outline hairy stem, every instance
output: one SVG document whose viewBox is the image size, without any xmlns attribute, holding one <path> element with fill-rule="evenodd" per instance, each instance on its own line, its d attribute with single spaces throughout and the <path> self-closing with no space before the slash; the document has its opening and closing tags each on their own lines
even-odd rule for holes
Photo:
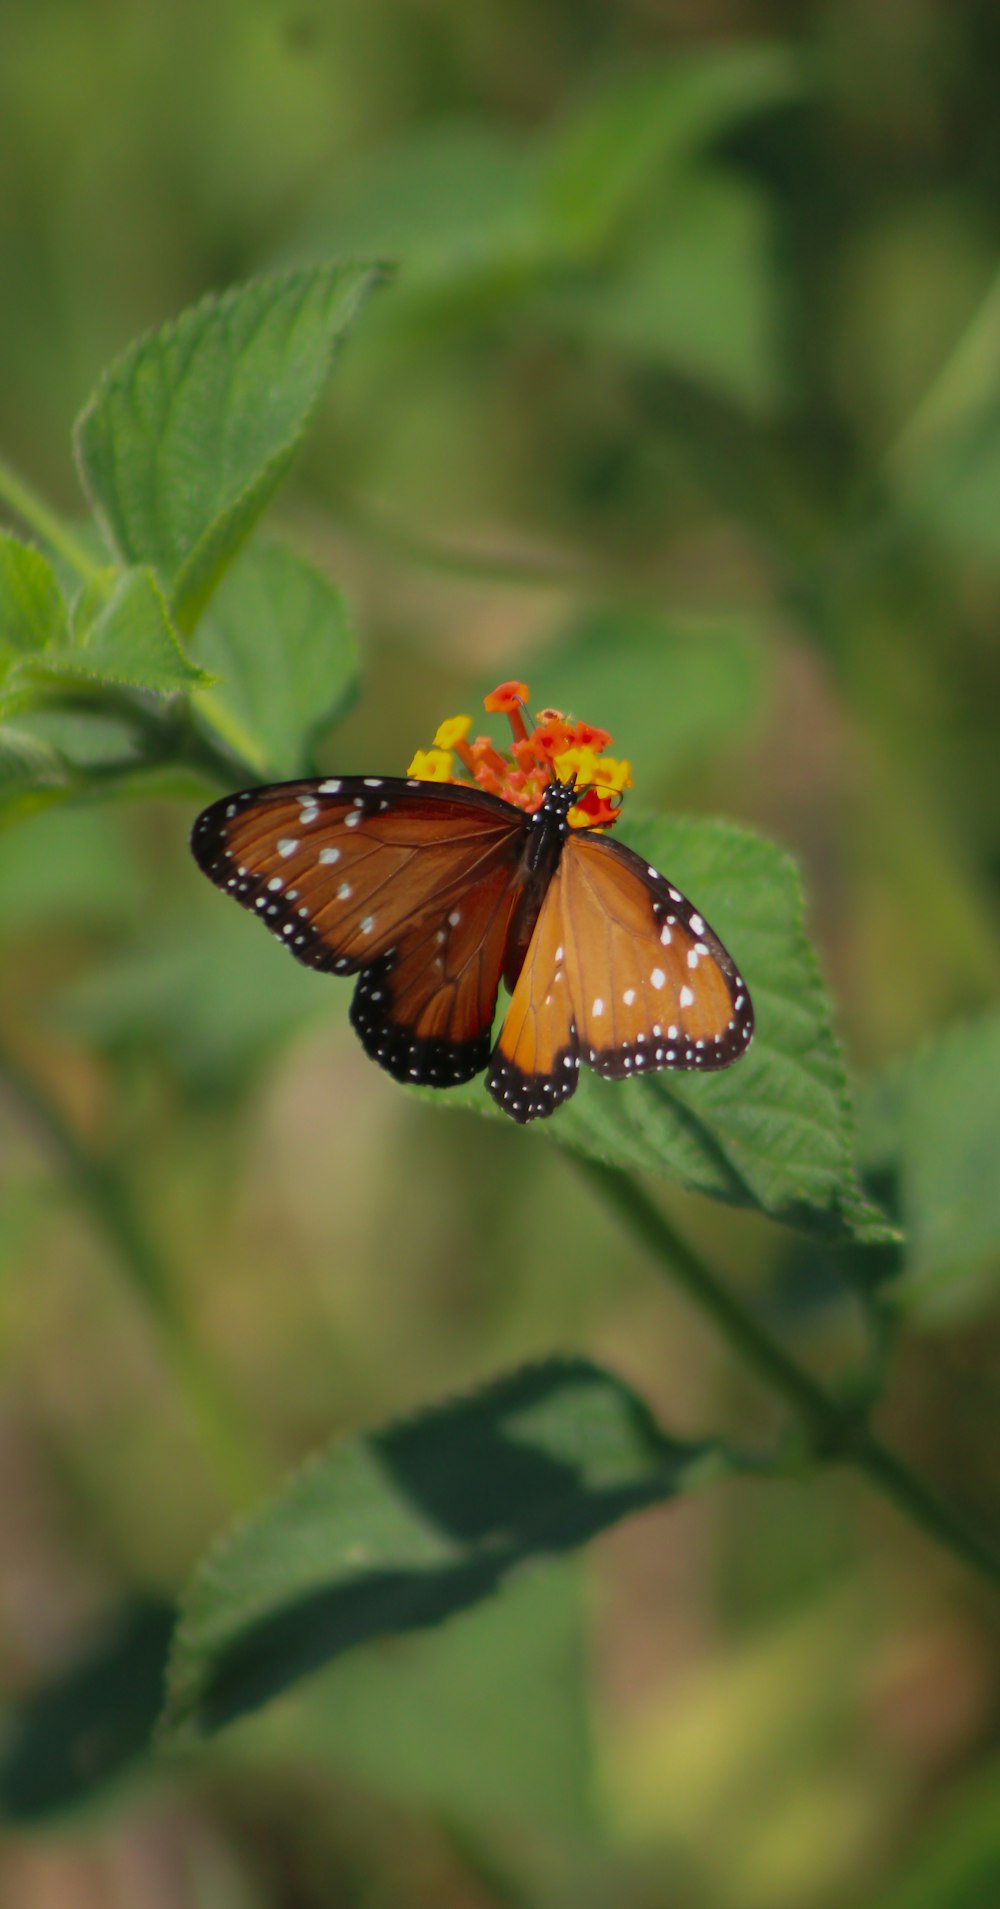
<svg viewBox="0 0 1000 1909">
<path fill-rule="evenodd" d="M 1000 1552 L 985 1535 L 969 1525 L 959 1510 L 884 1445 L 850 1406 L 839 1401 L 794 1359 L 726 1288 L 717 1275 L 626 1172 L 594 1161 L 576 1160 L 580 1172 L 646 1246 L 661 1267 L 706 1314 L 738 1357 L 793 1409 L 805 1427 L 818 1458 L 849 1463 L 932 1539 L 996 1585 L 1000 1585 Z"/>
</svg>

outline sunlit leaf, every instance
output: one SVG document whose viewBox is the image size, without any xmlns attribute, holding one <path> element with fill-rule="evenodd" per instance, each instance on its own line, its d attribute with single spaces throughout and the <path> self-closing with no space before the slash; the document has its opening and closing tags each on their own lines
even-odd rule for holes
<svg viewBox="0 0 1000 1909">
<path fill-rule="evenodd" d="M 378 276 L 371 267 L 327 266 L 251 282 L 220 297 L 210 297 L 167 326 L 131 345 L 105 374 L 76 428 L 79 463 L 91 501 L 116 554 L 123 562 L 153 565 L 182 629 L 189 629 L 282 478 L 305 432 L 325 382 L 334 351 Z"/>
<path fill-rule="evenodd" d="M 108 571 L 88 596 L 88 615 L 74 620 L 75 643 L 56 645 L 22 661 L 8 681 L 18 689 L 36 679 L 64 685 L 105 683 L 164 694 L 189 688 L 207 679 L 206 673 L 189 660 L 177 636 L 161 590 L 152 569 L 141 567 L 120 572 Z"/>
<path fill-rule="evenodd" d="M 0 661 L 35 652 L 65 640 L 67 625 L 66 610 L 54 572 L 42 551 L 0 531 Z"/>
</svg>

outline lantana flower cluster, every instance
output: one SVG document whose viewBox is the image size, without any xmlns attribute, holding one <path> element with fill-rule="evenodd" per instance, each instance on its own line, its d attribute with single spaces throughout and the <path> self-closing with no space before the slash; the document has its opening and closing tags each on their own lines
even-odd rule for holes
<svg viewBox="0 0 1000 1909">
<path fill-rule="evenodd" d="M 581 793 L 568 818 L 572 827 L 608 828 L 617 818 L 623 791 L 632 785 L 631 764 L 604 754 L 611 738 L 608 732 L 584 721 L 572 721 L 555 709 L 544 709 L 527 724 L 529 688 L 524 683 L 508 680 L 483 699 L 486 712 L 507 715 L 512 734 L 511 748 L 502 754 L 488 735 L 469 740 L 472 718 L 462 715 L 449 718 L 438 727 L 431 750 L 416 750 L 407 773 L 424 780 L 468 785 L 469 781 L 530 813 L 538 808 L 553 777 L 565 783 L 575 775 Z"/>
</svg>

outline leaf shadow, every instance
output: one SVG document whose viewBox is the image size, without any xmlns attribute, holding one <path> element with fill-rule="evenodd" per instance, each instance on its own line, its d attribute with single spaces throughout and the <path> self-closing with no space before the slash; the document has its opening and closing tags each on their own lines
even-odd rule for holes
<svg viewBox="0 0 1000 1909">
<path fill-rule="evenodd" d="M 183 1724 L 210 1733 L 284 1690 L 290 1683 L 361 1644 L 434 1626 L 491 1596 L 511 1573 L 532 1560 L 575 1549 L 628 1514 L 671 1498 L 706 1448 L 679 1444 L 664 1436 L 642 1403 L 612 1376 L 585 1362 L 568 1360 L 525 1369 L 472 1397 L 440 1407 L 411 1422 L 369 1435 L 365 1442 L 384 1479 L 387 1497 L 416 1512 L 439 1558 L 396 1566 L 355 1564 L 348 1576 L 299 1594 L 251 1617 L 235 1637 L 211 1658 L 193 1693 L 177 1694 L 165 1725 Z M 584 1433 L 574 1449 L 574 1412 L 585 1396 L 591 1430 L 595 1410 L 620 1443 L 603 1474 Z"/>
</svg>

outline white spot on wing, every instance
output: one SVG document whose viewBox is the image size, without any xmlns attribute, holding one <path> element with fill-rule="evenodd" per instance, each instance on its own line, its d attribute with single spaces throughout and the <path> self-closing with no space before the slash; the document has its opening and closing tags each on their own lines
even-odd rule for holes
<svg viewBox="0 0 1000 1909">
<path fill-rule="evenodd" d="M 341 791 L 342 784 L 340 779 L 329 779 L 319 783 L 318 792 L 324 794 L 337 794 Z"/>
<path fill-rule="evenodd" d="M 334 864 L 340 859 L 341 851 L 338 847 L 325 846 L 319 851 L 318 860 L 321 864 Z"/>
<path fill-rule="evenodd" d="M 652 970 L 650 977 L 650 982 L 654 989 L 662 989 L 665 984 L 666 977 L 663 970 L 658 967 Z"/>
<path fill-rule="evenodd" d="M 284 837 L 279 839 L 276 845 L 278 852 L 282 857 L 287 858 L 294 854 L 298 847 L 298 843 L 297 839 Z"/>
<path fill-rule="evenodd" d="M 680 991 L 679 999 L 682 1007 L 689 1007 L 694 1004 L 695 996 L 691 989 L 685 984 Z"/>
</svg>

